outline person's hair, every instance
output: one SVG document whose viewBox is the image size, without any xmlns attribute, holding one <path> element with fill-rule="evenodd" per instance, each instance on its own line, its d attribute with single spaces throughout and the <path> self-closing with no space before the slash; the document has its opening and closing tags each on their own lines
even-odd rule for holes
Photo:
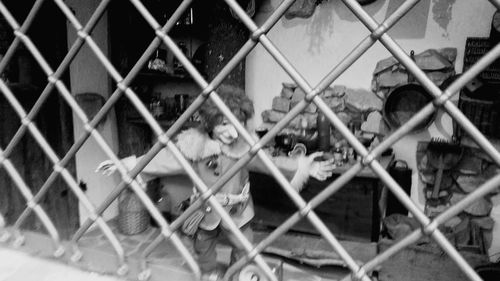
<svg viewBox="0 0 500 281">
<path fill-rule="evenodd" d="M 220 98 L 236 117 L 244 124 L 253 116 L 254 112 L 253 103 L 246 95 L 242 89 L 231 85 L 226 85 L 222 84 L 216 90 L 216 91 Z M 201 107 L 198 112 L 201 120 L 203 129 L 210 134 L 213 131 L 214 127 L 223 122 L 224 116 L 211 99 L 208 99 Z"/>
</svg>

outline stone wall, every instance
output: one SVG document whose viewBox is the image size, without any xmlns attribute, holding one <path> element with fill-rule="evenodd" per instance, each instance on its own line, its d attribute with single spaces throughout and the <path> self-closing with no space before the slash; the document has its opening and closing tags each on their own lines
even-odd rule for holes
<svg viewBox="0 0 500 281">
<path fill-rule="evenodd" d="M 384 134 L 386 130 L 381 114 L 382 106 L 382 100 L 377 97 L 373 92 L 363 89 L 352 89 L 338 85 L 329 87 L 322 92 L 320 96 L 324 101 L 337 115 L 347 126 L 350 122 L 361 124 L 361 129 L 368 133 Z M 273 98 L 271 109 L 262 111 L 262 118 L 265 125 L 271 126 L 279 121 L 295 106 L 305 97 L 305 93 L 301 88 L 294 84 L 290 83 L 282 83 L 282 88 L 281 93 Z M 304 111 L 290 122 L 284 131 L 298 133 L 303 127 L 310 132 L 314 132 L 317 127 L 318 107 L 312 102 Z M 341 138 L 340 134 L 333 130 L 332 138 L 336 141 Z"/>
</svg>

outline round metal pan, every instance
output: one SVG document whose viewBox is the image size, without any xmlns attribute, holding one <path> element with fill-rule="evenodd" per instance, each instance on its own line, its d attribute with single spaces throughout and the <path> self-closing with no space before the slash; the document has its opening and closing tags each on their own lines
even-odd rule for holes
<svg viewBox="0 0 500 281">
<path fill-rule="evenodd" d="M 409 83 L 398 87 L 397 87 L 388 94 L 384 102 L 383 109 L 383 117 L 391 129 L 395 130 L 405 123 L 427 104 L 433 100 L 433 98 L 421 85 L 414 83 Z M 435 112 L 427 118 L 413 129 L 414 133 L 425 129 L 434 121 L 436 113 Z"/>
</svg>

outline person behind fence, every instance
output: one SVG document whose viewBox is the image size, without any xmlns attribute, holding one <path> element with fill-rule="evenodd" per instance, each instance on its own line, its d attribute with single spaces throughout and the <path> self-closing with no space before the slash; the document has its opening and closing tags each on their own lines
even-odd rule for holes
<svg viewBox="0 0 500 281">
<path fill-rule="evenodd" d="M 249 145 L 209 98 L 199 110 L 200 126 L 182 131 L 175 137 L 174 142 L 185 158 L 191 162 L 192 166 L 206 185 L 210 187 L 244 155 L 249 151 Z M 194 237 L 194 247 L 198 262 L 203 273 L 203 280 L 218 280 L 223 274 L 217 266 L 216 247 L 218 237 L 224 234 L 234 247 L 231 256 L 233 262 L 242 257 L 245 253 L 242 245 L 221 219 L 220 215 L 207 204 L 190 216 L 184 223 L 182 228 L 185 233 Z M 229 214 L 232 219 L 249 241 L 253 241 L 253 232 L 249 223 L 254 216 L 254 208 L 250 193 L 249 170 L 270 174 L 258 157 L 254 157 L 251 161 L 226 182 L 214 196 Z M 320 180 L 330 177 L 335 166 L 331 160 L 325 161 L 316 161 L 321 155 L 321 151 L 307 156 L 290 157 L 280 156 L 270 157 L 275 165 L 282 171 L 285 176 L 292 177 L 290 183 L 298 192 L 302 189 L 310 176 Z M 241 88 L 222 84 L 216 91 L 222 100 L 243 125 L 248 126 L 247 122 L 253 115 L 253 104 Z M 162 176 L 186 173 L 168 148 L 164 148 L 149 162 L 138 176 L 143 180 L 147 181 Z M 96 170 L 106 175 L 110 175 L 116 171 L 116 167 L 111 160 L 103 161 Z M 140 157 L 131 156 L 123 159 L 122 162 L 129 170 L 135 166 Z M 200 193 L 193 187 L 194 192 L 190 199 L 195 200 Z"/>
</svg>

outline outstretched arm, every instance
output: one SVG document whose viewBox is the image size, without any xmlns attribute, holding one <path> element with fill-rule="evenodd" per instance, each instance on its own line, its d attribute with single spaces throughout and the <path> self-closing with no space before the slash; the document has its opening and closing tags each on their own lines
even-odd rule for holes
<svg viewBox="0 0 500 281">
<path fill-rule="evenodd" d="M 146 165 L 139 175 L 143 180 L 148 181 L 158 177 L 179 174 L 184 173 L 183 169 L 171 152 L 166 148 L 164 148 Z M 111 160 L 107 160 L 100 163 L 97 168 L 95 172 L 100 172 L 104 175 L 110 175 L 116 172 L 117 168 L 115 164 Z M 137 157 L 135 156 L 131 156 L 121 160 L 121 162 L 129 171 L 136 166 L 136 165 L 144 156 Z"/>
<path fill-rule="evenodd" d="M 279 156 L 274 157 L 269 156 L 273 162 L 288 179 L 291 179 L 291 185 L 300 191 L 307 182 L 310 176 L 322 181 L 331 176 L 333 171 L 336 167 L 332 159 L 324 161 L 315 161 L 315 159 L 322 156 L 323 152 L 316 152 L 306 156 L 293 157 Z M 270 172 L 258 157 L 254 157 L 249 163 L 248 166 L 249 170 L 270 175 Z"/>
<path fill-rule="evenodd" d="M 289 157 L 285 156 L 273 156 L 266 152 L 271 161 L 272 161 L 285 176 L 289 181 L 293 176 L 298 168 L 298 163 L 296 158 Z M 246 165 L 250 171 L 271 175 L 270 171 L 257 155 Z"/>
</svg>

